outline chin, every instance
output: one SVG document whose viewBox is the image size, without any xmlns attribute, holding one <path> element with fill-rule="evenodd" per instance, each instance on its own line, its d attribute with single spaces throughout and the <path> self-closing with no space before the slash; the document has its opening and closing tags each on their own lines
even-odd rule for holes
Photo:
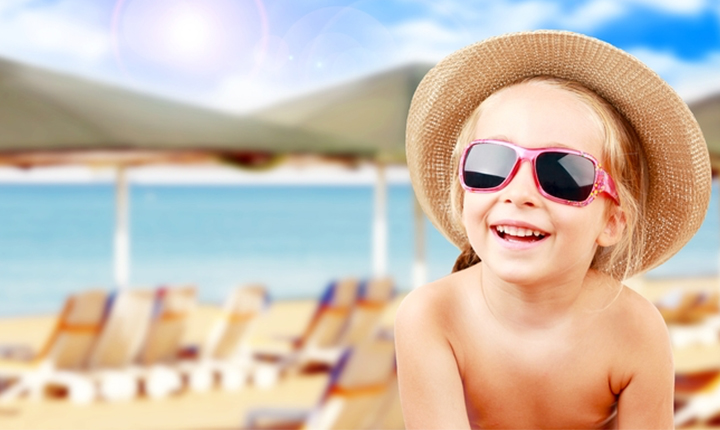
<svg viewBox="0 0 720 430">
<path fill-rule="evenodd" d="M 519 285 L 530 284 L 534 283 L 542 279 L 548 275 L 538 268 L 531 264 L 516 263 L 510 264 L 493 262 L 491 258 L 489 261 L 482 260 L 484 269 L 490 271 L 494 276 L 507 283 Z"/>
<path fill-rule="evenodd" d="M 526 273 L 515 271 L 507 273 L 496 273 L 496 276 L 506 283 L 516 285 L 529 285 L 537 283 L 545 278 L 540 276 L 536 273 Z"/>
</svg>

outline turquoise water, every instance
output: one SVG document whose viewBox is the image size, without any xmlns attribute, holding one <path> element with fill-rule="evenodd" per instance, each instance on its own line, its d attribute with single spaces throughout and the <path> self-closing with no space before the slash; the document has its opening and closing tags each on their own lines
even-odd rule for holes
<svg viewBox="0 0 720 430">
<path fill-rule="evenodd" d="M 264 282 L 274 298 L 316 297 L 331 279 L 346 276 L 368 277 L 371 272 L 371 242 L 373 190 L 370 186 L 225 186 L 131 185 L 131 285 L 138 286 L 191 283 L 199 287 L 200 300 L 220 303 L 232 286 L 249 282 Z M 56 311 L 68 293 L 90 287 L 111 287 L 114 213 L 114 187 L 109 184 L 87 185 L 0 185 L 0 316 Z M 718 188 L 714 186 L 711 207 L 701 230 L 677 256 L 648 275 L 652 277 L 710 275 L 718 273 L 718 245 L 720 237 L 720 212 L 718 208 Z M 412 258 L 414 253 L 411 189 L 409 185 L 392 185 L 389 190 L 389 271 L 402 291 L 410 288 Z M 450 271 L 458 252 L 427 222 L 427 247 L 429 279 L 437 279 Z"/>
</svg>

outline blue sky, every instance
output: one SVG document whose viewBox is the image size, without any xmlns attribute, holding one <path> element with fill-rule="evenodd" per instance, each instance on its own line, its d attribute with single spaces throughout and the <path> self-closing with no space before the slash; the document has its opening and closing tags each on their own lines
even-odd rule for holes
<svg viewBox="0 0 720 430">
<path fill-rule="evenodd" d="M 321 87 L 376 71 L 416 61 L 435 62 L 452 51 L 487 37 L 507 32 L 546 28 L 574 30 L 603 39 L 637 56 L 664 77 L 688 101 L 720 91 L 720 1 L 698 0 L 521 0 L 477 1 L 443 0 L 435 1 L 379 0 L 351 1 L 329 0 L 300 1 L 294 0 L 1 0 L 0 5 L 0 56 L 37 64 L 225 110 L 242 112 Z"/>
</svg>

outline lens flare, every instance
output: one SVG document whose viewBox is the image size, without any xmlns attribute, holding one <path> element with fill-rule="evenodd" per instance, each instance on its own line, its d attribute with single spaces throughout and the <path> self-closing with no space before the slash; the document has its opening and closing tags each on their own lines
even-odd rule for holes
<svg viewBox="0 0 720 430">
<path fill-rule="evenodd" d="M 164 44 L 169 51 L 171 55 L 181 58 L 195 59 L 203 57 L 204 52 L 211 47 L 213 40 L 217 35 L 213 34 L 214 28 L 211 24 L 211 19 L 188 8 L 185 8 L 174 11 L 163 31 L 164 40 Z"/>
<path fill-rule="evenodd" d="M 211 81 L 227 74 L 252 76 L 256 74 L 265 57 L 268 38 L 268 24 L 264 6 L 261 0 L 116 0 L 111 25 L 111 38 L 113 51 L 118 67 L 129 77 L 149 81 L 163 82 L 167 80 L 181 81 L 190 79 Z"/>
<path fill-rule="evenodd" d="M 328 7 L 316 9 L 295 22 L 287 32 L 284 39 L 288 47 L 288 53 L 295 63 L 296 79 L 300 78 L 309 83 L 340 79 L 381 67 L 392 62 L 395 43 L 388 29 L 378 19 L 366 12 L 351 6 L 344 7 Z"/>
</svg>

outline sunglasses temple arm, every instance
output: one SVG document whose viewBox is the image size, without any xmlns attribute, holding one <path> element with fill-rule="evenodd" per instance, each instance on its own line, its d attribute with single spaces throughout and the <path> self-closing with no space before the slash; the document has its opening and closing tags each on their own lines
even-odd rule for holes
<svg viewBox="0 0 720 430">
<path fill-rule="evenodd" d="M 600 174 L 602 177 L 600 182 L 601 186 L 601 191 L 606 193 L 613 198 L 616 203 L 619 204 L 619 198 L 614 180 L 612 178 L 609 174 L 603 170 L 600 170 Z"/>
</svg>

